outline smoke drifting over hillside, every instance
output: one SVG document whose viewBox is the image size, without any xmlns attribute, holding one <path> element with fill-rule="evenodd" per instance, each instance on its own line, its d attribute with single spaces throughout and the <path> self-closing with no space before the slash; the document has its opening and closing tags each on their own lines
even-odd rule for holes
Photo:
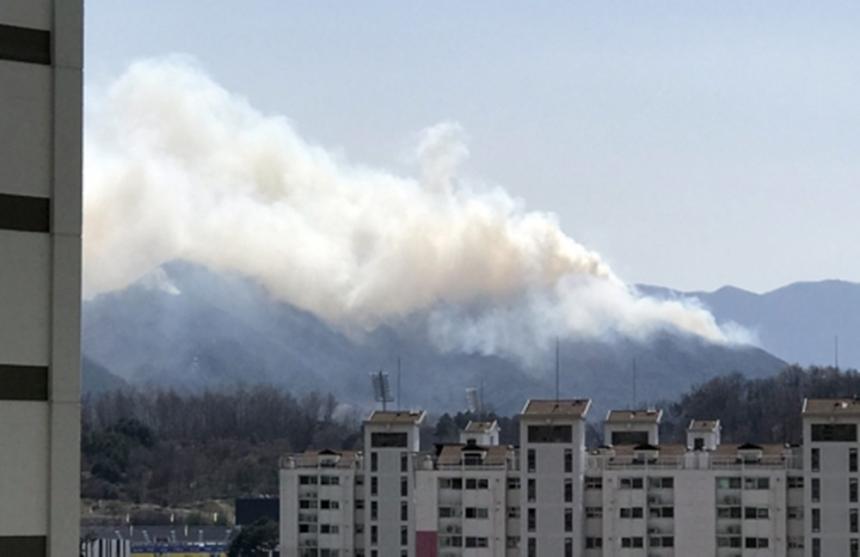
<svg viewBox="0 0 860 557">
<path fill-rule="evenodd" d="M 444 347 L 489 353 L 501 352 L 526 357 L 549 345 L 556 335 L 585 337 L 617 334 L 638 338 L 658 330 L 675 329 L 717 341 L 731 340 L 708 312 L 689 301 L 662 301 L 641 297 L 616 277 L 600 256 L 565 235 L 552 214 L 527 210 L 503 190 L 456 180 L 458 164 L 469 154 L 457 123 L 442 123 L 425 130 L 417 148 L 418 178 L 353 164 L 301 138 L 285 118 L 260 114 L 241 98 L 227 92 L 187 60 L 171 59 L 136 63 L 101 96 L 88 113 L 85 171 L 85 296 L 123 288 L 170 260 L 184 259 L 221 271 L 238 272 L 260 281 L 274 297 L 314 313 L 342 330 L 369 330 L 419 312 L 428 312 L 432 338 Z"/>
</svg>

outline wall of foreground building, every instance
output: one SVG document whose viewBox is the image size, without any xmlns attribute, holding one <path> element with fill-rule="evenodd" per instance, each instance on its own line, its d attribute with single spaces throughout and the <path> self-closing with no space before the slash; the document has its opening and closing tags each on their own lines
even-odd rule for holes
<svg viewBox="0 0 860 557">
<path fill-rule="evenodd" d="M 0 220 L 0 390 L 0 554 L 21 557 L 67 557 L 78 554 L 79 496 L 81 185 L 83 13 L 81 0 L 2 0 L 0 8 Z"/>
<path fill-rule="evenodd" d="M 281 471 L 281 555 L 306 557 L 391 556 L 658 557 L 860 557 L 860 436 L 860 400 L 806 400 L 803 410 L 803 446 L 772 444 L 720 444 L 718 420 L 692 422 L 686 445 L 655 444 L 660 415 L 656 413 L 642 444 L 584 448 L 584 430 L 589 401 L 528 401 L 520 417 L 520 447 L 483 444 L 465 434 L 463 443 L 440 446 L 420 453 L 415 445 L 418 424 L 377 412 L 365 424 L 365 453 L 312 452 L 287 458 Z M 643 412 L 611 413 L 610 430 L 628 432 L 643 427 Z M 402 439 L 385 435 L 374 442 L 372 432 L 400 432 Z M 331 535 L 332 524 L 343 521 L 337 539 Z M 331 509 L 336 498 L 339 517 L 321 509 Z M 327 477 L 336 474 L 348 476 L 336 481 Z M 321 487 L 337 482 L 338 489 Z"/>
</svg>

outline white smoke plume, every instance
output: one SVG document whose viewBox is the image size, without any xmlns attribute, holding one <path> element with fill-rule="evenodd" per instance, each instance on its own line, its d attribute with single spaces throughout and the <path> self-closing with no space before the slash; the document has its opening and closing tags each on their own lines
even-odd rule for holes
<svg viewBox="0 0 860 557">
<path fill-rule="evenodd" d="M 469 155 L 459 125 L 443 122 L 424 131 L 416 153 L 421 166 L 418 179 L 351 163 L 301 138 L 286 118 L 261 114 L 241 98 L 224 90 L 187 59 L 171 58 L 136 63 L 88 106 L 85 165 L 84 287 L 86 297 L 125 287 L 170 260 L 183 259 L 220 271 L 238 272 L 261 282 L 274 297 L 309 311 L 343 330 L 369 330 L 419 312 L 429 312 L 432 338 L 445 348 L 527 356 L 559 335 L 583 337 L 618 334 L 640 338 L 658 330 L 673 329 L 719 341 L 730 340 L 708 312 L 689 301 L 661 301 L 639 296 L 613 273 L 600 256 L 565 235 L 553 214 L 525 210 L 520 202 L 501 189 L 456 180 L 458 164 Z"/>
</svg>

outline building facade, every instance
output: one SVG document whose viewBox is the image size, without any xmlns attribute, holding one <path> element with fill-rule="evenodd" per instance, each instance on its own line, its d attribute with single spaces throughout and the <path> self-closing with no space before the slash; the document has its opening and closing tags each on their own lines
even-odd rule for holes
<svg viewBox="0 0 860 557">
<path fill-rule="evenodd" d="M 585 448 L 585 422 L 590 400 L 528 400 L 520 415 L 520 447 L 499 446 L 497 423 L 470 423 L 461 434 L 460 443 L 437 446 L 434 451 L 419 452 L 416 441 L 423 413 L 375 412 L 365 424 L 365 452 L 311 452 L 286 458 L 281 469 L 281 555 L 288 557 L 404 556 L 427 557 L 568 557 L 693 557 L 858 557 L 860 538 L 858 519 L 858 433 L 860 402 L 852 399 L 804 401 L 802 446 L 722 443 L 719 420 L 693 420 L 688 426 L 685 444 L 659 444 L 659 410 L 611 411 L 604 420 L 605 439 L 616 443 L 589 449 Z M 321 482 L 340 486 L 327 494 L 338 515 L 323 514 Z M 299 513 L 310 508 L 320 509 L 301 518 Z M 380 431 L 399 435 L 373 438 Z M 340 480 L 322 478 L 341 473 Z"/>
<path fill-rule="evenodd" d="M 67 557 L 79 553 L 79 494 L 81 201 L 82 89 L 83 14 L 81 0 L 5 0 L 0 3 L 0 179 L 0 306 L 0 519 L 0 554 L 21 557 Z"/>
</svg>

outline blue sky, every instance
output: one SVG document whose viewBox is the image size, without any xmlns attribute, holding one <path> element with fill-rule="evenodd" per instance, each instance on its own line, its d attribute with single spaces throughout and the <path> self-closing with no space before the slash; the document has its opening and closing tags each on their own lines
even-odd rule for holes
<svg viewBox="0 0 860 557">
<path fill-rule="evenodd" d="M 303 135 L 358 162 L 413 173 L 405 155 L 419 130 L 442 120 L 457 120 L 467 129 L 472 155 L 464 173 L 507 188 L 530 208 L 556 212 L 566 233 L 603 254 L 624 279 L 688 289 L 710 289 L 729 283 L 761 292 L 796 280 L 832 278 L 860 281 L 860 161 L 860 4 L 853 2 L 522 2 L 402 1 L 328 2 L 148 0 L 135 2 L 87 1 L 86 85 L 105 84 L 135 59 L 180 52 L 192 55 L 217 81 L 267 113 L 287 115 Z"/>
</svg>

